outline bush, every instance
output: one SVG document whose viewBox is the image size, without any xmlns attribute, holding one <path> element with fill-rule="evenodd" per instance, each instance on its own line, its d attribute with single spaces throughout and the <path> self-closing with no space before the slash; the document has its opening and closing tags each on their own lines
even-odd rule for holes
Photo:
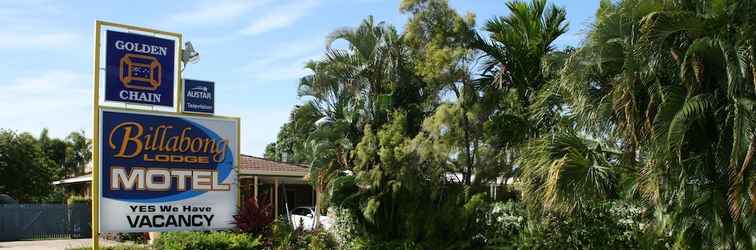
<svg viewBox="0 0 756 250">
<path fill-rule="evenodd" d="M 90 203 L 91 201 L 91 199 L 81 196 L 73 195 L 75 196 L 70 196 L 67 200 L 67 204 L 69 205 L 85 203 Z"/>
<path fill-rule="evenodd" d="M 642 208 L 622 202 L 603 202 L 568 215 L 549 214 L 544 216 L 540 223 L 533 221 L 523 233 L 521 238 L 519 247 L 525 249 L 641 249 L 640 243 L 643 238 Z"/>
<path fill-rule="evenodd" d="M 268 228 L 273 221 L 273 206 L 269 199 L 268 200 L 265 196 L 259 201 L 253 197 L 248 198 L 239 209 L 238 215 L 234 215 L 235 223 L 239 229 L 245 232 L 260 235 Z"/>
<path fill-rule="evenodd" d="M 46 195 L 39 197 L 34 198 L 33 201 L 35 203 L 59 204 L 66 202 L 65 195 L 63 189 L 61 188 L 55 187 L 57 188 L 53 188 L 51 192 Z"/>
<path fill-rule="evenodd" d="M 331 207 L 328 213 L 334 219 L 334 223 L 329 229 L 330 233 L 332 234 L 338 249 L 361 249 L 357 244 L 358 237 L 362 235 L 357 223 L 357 218 L 347 209 Z"/>
<path fill-rule="evenodd" d="M 301 227 L 294 229 L 291 224 L 279 219 L 275 221 L 272 225 L 271 235 L 272 245 L 274 249 L 288 250 L 291 249 L 307 249 L 314 250 L 337 249 L 337 244 L 329 233 L 323 230 L 304 231 Z"/>
<path fill-rule="evenodd" d="M 522 203 L 510 201 L 508 202 L 498 202 L 489 205 L 490 212 L 486 214 L 483 220 L 485 241 L 487 245 L 499 246 L 512 245 L 526 226 L 527 220 L 526 221 L 527 213 Z"/>
<path fill-rule="evenodd" d="M 144 244 L 148 242 L 148 238 L 145 233 L 118 233 L 115 240 L 121 242 L 132 242 L 140 244 Z"/>
<path fill-rule="evenodd" d="M 271 226 L 271 238 L 272 242 L 271 245 L 276 249 L 301 249 L 306 248 L 306 244 L 300 238 L 299 240 L 299 235 L 303 234 L 303 230 L 299 229 L 294 229 L 291 224 L 279 218 L 274 221 Z"/>
<path fill-rule="evenodd" d="M 233 250 L 256 249 L 260 249 L 260 238 L 254 238 L 250 235 L 245 233 L 217 232 L 170 232 L 162 234 L 155 242 L 153 248 L 159 250 L 204 250 L 227 249 Z"/>
</svg>

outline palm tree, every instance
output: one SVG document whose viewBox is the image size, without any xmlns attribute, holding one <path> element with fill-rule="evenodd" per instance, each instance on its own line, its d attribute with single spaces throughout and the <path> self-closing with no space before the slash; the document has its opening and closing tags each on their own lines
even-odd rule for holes
<svg viewBox="0 0 756 250">
<path fill-rule="evenodd" d="M 316 192 L 316 199 L 314 221 L 314 228 L 320 228 L 320 216 L 324 203 L 329 200 L 327 189 L 328 190 L 332 181 L 343 171 L 348 167 L 352 145 L 348 138 L 343 136 L 344 124 L 334 123 L 327 123 L 319 126 L 310 136 L 307 145 L 311 154 L 310 170 L 308 177 Z"/>
<path fill-rule="evenodd" d="M 484 52 L 482 84 L 499 89 L 511 89 L 515 90 L 523 106 L 527 107 L 531 104 L 536 91 L 540 89 L 549 80 L 544 78 L 542 67 L 544 59 L 555 50 L 553 42 L 567 30 L 566 14 L 565 9 L 547 4 L 546 0 L 533 0 L 529 3 L 518 1 L 506 2 L 507 7 L 511 14 L 489 20 L 485 25 L 485 31 L 490 33 L 489 41 L 478 36 L 472 46 Z"/>
<path fill-rule="evenodd" d="M 544 0 L 534 0 L 529 2 L 513 1 L 505 3 L 511 14 L 489 20 L 484 26 L 490 37 L 484 38 L 475 33 L 471 45 L 482 54 L 482 74 L 476 81 L 477 91 L 483 93 L 477 102 L 487 111 L 482 113 L 485 122 L 487 142 L 494 148 L 500 151 L 498 165 L 509 166 L 505 177 L 514 174 L 517 168 L 515 162 L 524 143 L 528 140 L 555 127 L 561 118 L 562 101 L 552 81 L 558 76 L 554 73 L 562 65 L 567 53 L 557 51 L 553 44 L 556 39 L 566 32 L 567 26 L 565 9 L 550 5 Z"/>
<path fill-rule="evenodd" d="M 523 199 L 531 208 L 545 212 L 570 213 L 577 209 L 583 209 L 597 202 L 603 201 L 615 196 L 618 178 L 621 152 L 597 141 L 585 138 L 572 129 L 557 129 L 553 134 L 531 141 L 524 150 L 517 162 L 523 169 L 521 177 Z"/>
<path fill-rule="evenodd" d="M 585 44 L 569 60 L 563 71 L 561 91 L 583 130 L 591 132 L 593 136 L 621 145 L 626 167 L 634 169 L 635 183 L 630 184 L 657 212 L 656 224 L 664 232 L 673 233 L 678 248 L 753 248 L 754 179 L 753 156 L 754 112 L 753 47 L 754 31 L 752 27 L 754 5 L 749 1 L 667 1 L 626 0 L 616 3 L 604 1 L 599 9 L 596 22 Z M 637 197 L 630 191 L 628 198 Z"/>
<path fill-rule="evenodd" d="M 754 101 L 756 97 L 753 62 L 754 22 L 756 18 L 753 14 L 756 5 L 748 1 L 723 1 L 717 4 L 704 1 L 693 1 L 675 5 L 677 11 L 664 10 L 646 16 L 643 21 L 643 34 L 649 46 L 651 58 L 672 57 L 679 68 L 679 77 L 683 87 L 675 89 L 681 98 L 669 98 L 659 111 L 675 114 L 659 118 L 656 122 L 662 128 L 656 132 L 664 136 L 667 147 L 657 157 L 677 166 L 688 179 L 675 189 L 681 196 L 692 191 L 691 201 L 698 200 L 695 206 L 680 206 L 676 213 L 698 213 L 699 221 L 692 223 L 676 223 L 676 228 L 684 233 L 680 236 L 694 240 L 677 243 L 683 247 L 700 242 L 713 241 L 716 247 L 739 248 L 754 248 L 753 228 L 756 198 L 754 176 L 756 172 L 752 159 L 756 145 L 756 122 Z M 695 217 L 685 214 L 680 217 Z M 690 183 L 692 179 L 700 182 Z"/>
<path fill-rule="evenodd" d="M 400 52 L 398 47 L 399 37 L 394 27 L 387 25 L 382 22 L 375 23 L 373 17 L 369 16 L 357 28 L 341 28 L 328 35 L 326 43 L 326 61 L 338 68 L 341 73 L 339 83 L 351 91 L 357 107 L 367 121 L 380 125 L 388 119 L 388 110 L 391 105 L 391 95 L 389 87 L 392 82 L 396 82 L 397 68 L 399 63 L 398 58 Z M 333 43 L 340 40 L 347 42 L 347 49 L 333 48 Z"/>
<path fill-rule="evenodd" d="M 347 74 L 340 62 L 325 60 L 317 62 L 311 62 L 306 65 L 315 74 L 302 78 L 299 88 L 299 96 L 313 98 L 305 105 L 313 108 L 320 117 L 309 121 L 313 122 L 314 130 L 307 133 L 307 137 L 304 142 L 304 151 L 309 152 L 308 156 L 310 168 L 310 173 L 308 178 L 315 188 L 316 193 L 315 222 L 314 227 L 318 228 L 320 224 L 320 209 L 325 199 L 324 195 L 332 179 L 349 166 L 349 157 L 347 153 L 352 141 L 358 138 L 357 124 L 361 121 L 361 116 L 357 109 L 358 102 L 355 101 L 354 93 L 344 82 Z"/>
<path fill-rule="evenodd" d="M 306 67 L 315 74 L 302 78 L 299 88 L 299 96 L 313 98 L 308 102 L 318 110 L 322 117 L 317 123 L 317 128 L 310 134 L 307 144 L 311 154 L 310 177 L 319 198 L 316 203 L 315 228 L 319 225 L 319 214 L 328 187 L 333 178 L 351 165 L 351 148 L 360 138 L 364 124 L 371 123 L 380 125 L 388 120 L 388 111 L 391 104 L 391 94 L 389 86 L 395 79 L 397 33 L 395 29 L 382 23 L 375 23 L 372 17 L 368 17 L 356 28 L 345 28 L 334 31 L 327 39 L 326 57 L 319 61 L 309 62 Z M 345 40 L 349 46 L 345 49 L 331 47 L 338 40 Z"/>
</svg>

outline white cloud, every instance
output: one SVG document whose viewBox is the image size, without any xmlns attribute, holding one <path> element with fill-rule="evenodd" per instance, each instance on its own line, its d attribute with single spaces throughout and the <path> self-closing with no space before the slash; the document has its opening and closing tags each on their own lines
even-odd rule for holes
<svg viewBox="0 0 756 250">
<path fill-rule="evenodd" d="M 244 28 L 240 32 L 245 35 L 252 35 L 252 36 L 278 29 L 288 27 L 309 13 L 309 11 L 320 5 L 318 0 L 304 0 L 302 1 L 293 1 L 281 6 L 272 8 L 269 12 L 262 14 L 262 17 L 257 18 Z"/>
<path fill-rule="evenodd" d="M 230 21 L 239 17 L 248 11 L 256 7 L 264 5 L 272 1 L 270 0 L 252 0 L 248 1 L 242 0 L 225 0 L 223 1 L 206 1 L 199 4 L 186 11 L 179 12 L 169 17 L 167 21 L 172 24 L 193 25 L 208 25 L 221 23 Z"/>
<path fill-rule="evenodd" d="M 26 76 L 19 77 L 9 82 L 0 82 L 0 116 L 2 120 L 1 128 L 38 134 L 44 128 L 49 128 L 52 136 L 62 137 L 73 131 L 85 130 L 87 135 L 91 136 L 92 116 L 92 100 L 91 79 L 88 75 L 69 71 L 51 70 L 38 75 Z"/>
</svg>

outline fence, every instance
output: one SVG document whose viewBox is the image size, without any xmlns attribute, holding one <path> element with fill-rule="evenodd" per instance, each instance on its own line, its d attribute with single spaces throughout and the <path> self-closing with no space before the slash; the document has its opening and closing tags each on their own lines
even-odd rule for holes
<svg viewBox="0 0 756 250">
<path fill-rule="evenodd" d="M 91 237 L 91 206 L 88 204 L 74 204 L 70 205 L 62 204 L 6 204 L 0 206 L 0 241 L 24 240 L 31 239 L 66 238 L 80 238 Z"/>
</svg>

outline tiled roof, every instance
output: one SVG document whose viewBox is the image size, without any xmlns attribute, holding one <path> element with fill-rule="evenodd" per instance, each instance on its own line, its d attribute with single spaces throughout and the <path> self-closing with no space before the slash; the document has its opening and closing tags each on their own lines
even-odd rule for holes
<svg viewBox="0 0 756 250">
<path fill-rule="evenodd" d="M 244 172 L 245 170 L 254 171 L 277 172 L 283 172 L 300 173 L 305 174 L 309 172 L 308 167 L 304 165 L 288 163 L 279 162 L 257 157 L 246 155 L 241 155 L 240 166 L 240 171 Z"/>
</svg>

